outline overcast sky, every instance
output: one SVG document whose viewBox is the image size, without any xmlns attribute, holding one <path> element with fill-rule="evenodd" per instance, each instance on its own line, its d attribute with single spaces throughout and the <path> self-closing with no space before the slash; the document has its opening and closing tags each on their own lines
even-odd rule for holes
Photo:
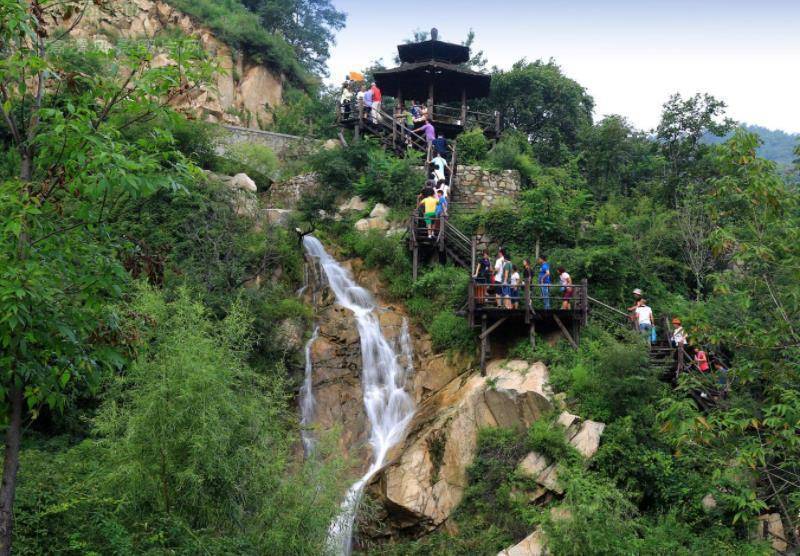
<svg viewBox="0 0 800 556">
<path fill-rule="evenodd" d="M 573 0 L 523 1 L 451 0 L 386 2 L 346 0 L 333 0 L 334 5 L 348 14 L 347 27 L 338 33 L 329 63 L 332 81 L 340 82 L 349 69 L 359 70 L 380 57 L 390 67 L 398 44 L 416 29 L 438 28 L 442 41 L 461 42 L 471 27 L 476 33 L 476 46 L 486 54 L 490 64 L 505 68 L 524 56 L 530 60 L 554 58 L 568 76 L 580 82 L 596 100 L 595 119 L 614 113 L 627 117 L 637 128 L 648 130 L 657 125 L 662 105 L 674 91 L 687 95 L 706 91 L 728 103 L 728 115 L 741 121 L 796 133 L 800 132 L 800 0 L 637 0 Z"/>
</svg>

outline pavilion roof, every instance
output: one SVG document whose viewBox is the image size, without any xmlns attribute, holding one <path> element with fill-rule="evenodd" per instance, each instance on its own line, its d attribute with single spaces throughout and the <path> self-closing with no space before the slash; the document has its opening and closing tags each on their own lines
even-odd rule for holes
<svg viewBox="0 0 800 556">
<path fill-rule="evenodd" d="M 426 61 L 415 63 L 408 63 L 395 68 L 374 72 L 374 79 L 379 88 L 387 95 L 392 96 L 396 94 L 398 90 L 402 90 L 403 96 L 406 100 L 417 99 L 422 100 L 428 98 L 428 85 L 433 81 L 434 89 L 434 98 L 437 103 L 442 102 L 460 101 L 463 89 L 467 98 L 481 98 L 489 96 L 491 77 L 486 74 L 473 71 L 454 64 L 436 61 Z"/>
<path fill-rule="evenodd" d="M 420 42 L 397 45 L 398 51 L 401 62 L 408 63 L 414 63 L 424 61 L 441 61 L 455 64 L 464 63 L 469 60 L 469 48 L 462 45 L 435 40 L 429 40 Z"/>
</svg>

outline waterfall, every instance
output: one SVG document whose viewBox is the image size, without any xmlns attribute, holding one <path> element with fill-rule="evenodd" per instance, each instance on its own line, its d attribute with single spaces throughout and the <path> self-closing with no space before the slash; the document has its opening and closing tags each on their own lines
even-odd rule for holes
<svg viewBox="0 0 800 556">
<path fill-rule="evenodd" d="M 319 328 L 317 325 L 314 330 L 312 335 L 305 345 L 305 374 L 300 399 L 301 419 L 300 423 L 301 427 L 301 435 L 305 456 L 309 457 L 313 452 L 315 441 L 308 427 L 310 426 L 314 416 L 315 400 L 313 393 L 313 366 L 311 356 L 311 349 L 312 345 L 318 336 Z"/>
<path fill-rule="evenodd" d="M 367 482 L 382 466 L 389 449 L 402 439 L 414 411 L 414 403 L 404 388 L 408 373 L 412 370 L 410 340 L 406 322 L 400 337 L 400 350 L 406 359 L 406 365 L 401 365 L 399 356 L 383 335 L 375 311 L 376 305 L 369 292 L 355 283 L 348 271 L 327 253 L 321 243 L 314 237 L 307 235 L 302 240 L 308 254 L 317 259 L 339 304 L 354 313 L 359 333 L 362 357 L 362 386 L 365 410 L 370 424 L 370 440 L 373 456 L 369 469 L 347 492 L 339 514 L 330 525 L 328 547 L 331 552 L 347 555 L 351 553 L 352 533 L 356 511 Z"/>
</svg>

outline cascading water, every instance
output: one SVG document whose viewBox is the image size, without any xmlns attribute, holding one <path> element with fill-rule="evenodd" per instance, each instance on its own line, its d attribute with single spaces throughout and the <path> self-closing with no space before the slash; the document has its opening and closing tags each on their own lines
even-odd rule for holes
<svg viewBox="0 0 800 556">
<path fill-rule="evenodd" d="M 329 528 L 328 548 L 332 552 L 347 555 L 351 552 L 352 532 L 355 515 L 365 484 L 383 465 L 388 450 L 403 438 L 407 426 L 414 412 L 414 403 L 404 388 L 408 374 L 412 370 L 410 340 L 406 322 L 400 336 L 400 350 L 407 363 L 401 366 L 398 355 L 383 335 L 375 311 L 376 307 L 373 298 L 366 290 L 355 283 L 348 271 L 327 253 L 321 243 L 314 237 L 307 235 L 302 240 L 308 254 L 317 259 L 339 304 L 354 313 L 360 337 L 362 360 L 362 387 L 366 412 L 371 427 L 370 442 L 373 452 L 373 460 L 368 470 L 348 491 L 342 504 L 340 513 Z"/>
<path fill-rule="evenodd" d="M 314 415 L 315 401 L 313 393 L 313 366 L 311 356 L 311 346 L 318 337 L 319 327 L 315 327 L 314 331 L 311 337 L 305 345 L 305 374 L 300 399 L 301 419 L 300 423 L 301 427 L 301 435 L 305 456 L 309 457 L 313 452 L 315 444 L 315 440 L 308 428 L 313 420 Z"/>
</svg>

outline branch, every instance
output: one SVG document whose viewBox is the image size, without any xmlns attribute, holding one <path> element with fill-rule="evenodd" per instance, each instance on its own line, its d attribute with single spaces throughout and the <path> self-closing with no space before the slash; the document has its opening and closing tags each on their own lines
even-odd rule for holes
<svg viewBox="0 0 800 556">
<path fill-rule="evenodd" d="M 15 143 L 18 145 L 22 145 L 22 139 L 18 129 L 10 114 L 5 111 L 4 104 L 10 100 L 4 83 L 0 83 L 0 101 L 0 111 L 10 130 Z"/>
</svg>

